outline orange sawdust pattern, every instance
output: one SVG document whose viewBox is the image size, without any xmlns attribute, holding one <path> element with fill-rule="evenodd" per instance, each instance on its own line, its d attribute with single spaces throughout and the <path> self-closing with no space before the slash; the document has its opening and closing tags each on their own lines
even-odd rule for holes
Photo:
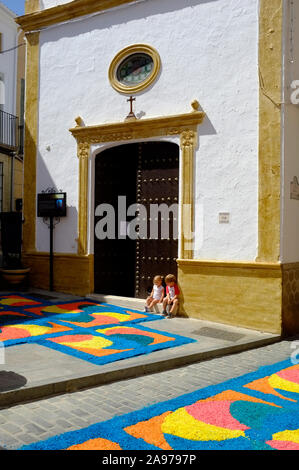
<svg viewBox="0 0 299 470">
<path fill-rule="evenodd" d="M 268 381 L 269 377 L 264 377 L 266 378 L 259 379 L 250 383 L 244 386 L 247 388 L 267 394 L 271 394 L 279 397 L 280 398 L 294 402 L 296 402 L 297 401 L 287 397 L 285 397 L 274 389 L 269 383 Z"/>
<path fill-rule="evenodd" d="M 169 411 L 146 421 L 143 421 L 136 424 L 128 427 L 124 429 L 127 433 L 138 439 L 140 438 L 149 444 L 154 445 L 163 450 L 172 450 L 172 449 L 167 442 L 164 437 L 161 427 L 165 419 L 168 415 L 173 412 Z"/>
<path fill-rule="evenodd" d="M 116 443 L 102 438 L 99 438 L 95 439 L 89 440 L 81 444 L 74 445 L 64 450 L 122 450 L 120 446 Z"/>
<path fill-rule="evenodd" d="M 79 351 L 92 355 L 99 357 L 110 356 L 108 355 L 115 354 L 129 351 L 132 349 L 126 350 L 125 350 L 106 349 L 102 349 L 84 348 L 77 347 L 76 349 Z"/>
<path fill-rule="evenodd" d="M 58 324 L 52 322 L 48 322 L 50 326 L 51 324 L 53 328 L 53 329 L 48 332 L 50 333 L 54 333 L 68 331 L 72 331 L 72 328 L 68 327 Z"/>
<path fill-rule="evenodd" d="M 28 315 L 16 311 L 16 312 L 2 310 L 0 313 L 0 316 L 10 316 L 8 315 L 14 316 L 18 316 L 28 318 Z"/>
<path fill-rule="evenodd" d="M 219 394 L 201 401 L 207 401 L 205 402 L 222 400 L 237 401 L 247 401 L 256 403 L 260 403 L 269 405 L 280 408 L 282 407 L 270 402 L 269 402 L 238 392 L 231 390 L 227 390 Z"/>
<path fill-rule="evenodd" d="M 104 306 L 86 301 L 79 302 L 59 304 L 61 303 L 57 304 L 43 306 L 31 308 L 25 310 L 36 315 L 43 316 L 47 316 L 48 313 L 58 314 L 71 313 L 82 313 L 84 307 L 102 307 Z"/>
</svg>

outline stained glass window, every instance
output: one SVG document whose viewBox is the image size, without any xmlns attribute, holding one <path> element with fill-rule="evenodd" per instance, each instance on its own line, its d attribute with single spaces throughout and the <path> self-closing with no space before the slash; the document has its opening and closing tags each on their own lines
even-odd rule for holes
<svg viewBox="0 0 299 470">
<path fill-rule="evenodd" d="M 120 93 L 132 95 L 142 91 L 149 87 L 157 79 L 161 66 L 161 61 L 158 51 L 148 44 L 134 44 L 124 48 L 116 54 L 110 65 L 108 75 L 112 87 Z"/>
<path fill-rule="evenodd" d="M 153 59 L 150 55 L 143 53 L 135 53 L 124 59 L 117 69 L 117 80 L 123 84 L 128 86 L 137 84 L 141 83 L 149 77 L 153 71 L 154 65 Z"/>
</svg>

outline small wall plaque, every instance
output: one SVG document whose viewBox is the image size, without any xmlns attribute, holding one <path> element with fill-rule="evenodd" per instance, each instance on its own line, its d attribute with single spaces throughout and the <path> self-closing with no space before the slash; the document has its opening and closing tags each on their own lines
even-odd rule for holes
<svg viewBox="0 0 299 470">
<path fill-rule="evenodd" d="M 295 200 L 299 200 L 299 184 L 298 179 L 295 175 L 294 178 L 292 182 L 291 183 L 291 191 L 290 198 Z"/>
<path fill-rule="evenodd" d="M 226 212 L 225 213 L 223 212 L 224 213 L 219 213 L 219 223 L 222 224 L 229 224 L 230 222 L 230 213 Z"/>
</svg>

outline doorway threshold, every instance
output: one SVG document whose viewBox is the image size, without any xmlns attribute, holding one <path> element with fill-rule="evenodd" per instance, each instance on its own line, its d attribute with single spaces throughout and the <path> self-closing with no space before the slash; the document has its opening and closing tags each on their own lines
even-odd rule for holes
<svg viewBox="0 0 299 470">
<path fill-rule="evenodd" d="M 87 296 L 88 299 L 95 300 L 101 302 L 115 305 L 121 307 L 142 311 L 144 310 L 145 303 L 145 299 L 117 296 L 94 293 Z M 154 307 L 156 313 L 162 313 L 162 303 Z"/>
</svg>

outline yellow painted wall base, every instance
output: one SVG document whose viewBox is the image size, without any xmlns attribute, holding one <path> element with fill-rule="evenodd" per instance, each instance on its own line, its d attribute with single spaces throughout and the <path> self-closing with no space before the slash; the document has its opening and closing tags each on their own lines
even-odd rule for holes
<svg viewBox="0 0 299 470">
<path fill-rule="evenodd" d="M 208 262 L 196 260 L 178 260 L 178 280 L 182 294 L 181 312 L 190 317 L 253 329 L 261 331 L 280 334 L 282 330 L 282 279 L 281 266 L 277 264 L 218 262 Z"/>
<path fill-rule="evenodd" d="M 242 327 L 287 336 L 299 333 L 299 263 L 284 265 L 272 263 L 228 262 L 193 260 L 178 260 L 178 281 L 181 292 L 180 314 L 193 318 Z M 69 293 L 76 295 L 87 295 L 94 292 L 94 255 L 54 254 L 54 291 Z M 30 284 L 33 287 L 49 290 L 49 253 L 30 252 L 23 255 L 24 264 L 31 267 Z"/>
<path fill-rule="evenodd" d="M 60 292 L 71 293 L 77 295 L 86 295 L 92 293 L 94 289 L 93 284 L 93 255 L 83 256 L 68 254 L 63 254 L 55 253 L 54 258 L 54 291 Z M 27 253 L 23 255 L 23 259 L 24 265 L 31 267 L 30 280 L 30 285 L 37 288 L 49 290 L 49 253 Z"/>
</svg>

